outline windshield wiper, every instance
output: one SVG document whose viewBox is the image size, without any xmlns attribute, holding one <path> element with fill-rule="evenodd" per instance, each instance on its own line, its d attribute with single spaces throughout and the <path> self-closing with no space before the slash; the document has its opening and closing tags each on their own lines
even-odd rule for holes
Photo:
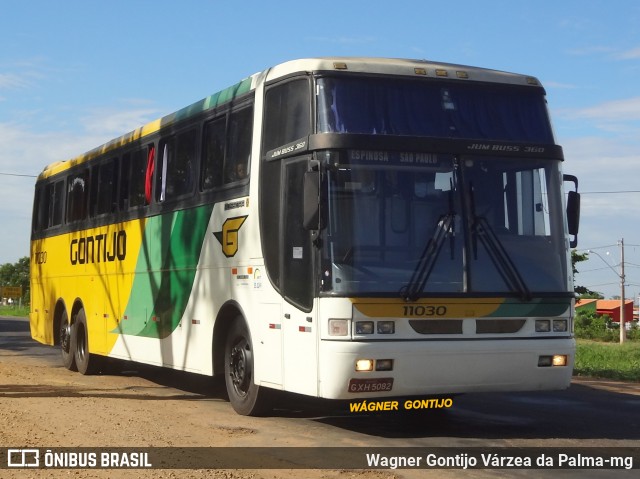
<svg viewBox="0 0 640 479">
<path fill-rule="evenodd" d="M 402 297 L 407 301 L 416 301 L 422 292 L 431 273 L 434 267 L 447 235 L 450 235 L 450 240 L 454 242 L 453 233 L 453 229 L 455 214 L 451 212 L 440 217 L 436 225 L 435 230 L 424 249 L 420 257 L 409 282 L 401 288 Z M 452 243 L 451 253 L 453 258 L 453 245 Z"/>
<path fill-rule="evenodd" d="M 477 258 L 477 245 L 476 241 L 478 238 L 488 252 L 490 258 L 494 265 L 511 290 L 517 292 L 524 301 L 531 300 L 531 294 L 526 284 L 512 260 L 499 239 L 494 232 L 486 218 L 482 216 L 476 216 L 475 211 L 475 202 L 472 183 L 469 187 L 469 192 L 471 203 L 471 213 L 473 220 L 472 231 L 474 242 L 474 258 Z"/>
</svg>

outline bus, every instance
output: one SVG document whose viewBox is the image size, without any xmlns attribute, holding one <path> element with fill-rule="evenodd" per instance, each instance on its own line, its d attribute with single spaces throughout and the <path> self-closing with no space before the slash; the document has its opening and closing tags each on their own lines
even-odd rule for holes
<svg viewBox="0 0 640 479">
<path fill-rule="evenodd" d="M 264 414 L 272 405 L 275 390 L 339 400 L 440 395 L 471 392 L 563 389 L 570 384 L 575 349 L 573 330 L 574 298 L 570 250 L 577 242 L 579 207 L 578 180 L 562 173 L 563 150 L 555 141 L 543 87 L 535 77 L 467 66 L 408 59 L 352 58 L 309 58 L 282 63 L 72 159 L 48 165 L 36 180 L 31 238 L 31 335 L 37 341 L 59 347 L 64 367 L 87 375 L 99 371 L 110 357 L 211 376 L 223 374 L 231 405 L 239 415 Z"/>
</svg>

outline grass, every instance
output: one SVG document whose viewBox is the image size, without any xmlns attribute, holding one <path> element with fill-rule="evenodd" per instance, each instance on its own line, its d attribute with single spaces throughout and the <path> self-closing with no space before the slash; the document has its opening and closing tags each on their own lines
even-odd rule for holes
<svg viewBox="0 0 640 479">
<path fill-rule="evenodd" d="M 629 341 L 622 345 L 615 343 L 608 343 L 585 340 L 578 340 L 574 370 L 574 375 L 640 382 L 640 341 Z"/>
<path fill-rule="evenodd" d="M 30 309 L 29 306 L 0 306 L 0 316 L 28 317 Z"/>
</svg>

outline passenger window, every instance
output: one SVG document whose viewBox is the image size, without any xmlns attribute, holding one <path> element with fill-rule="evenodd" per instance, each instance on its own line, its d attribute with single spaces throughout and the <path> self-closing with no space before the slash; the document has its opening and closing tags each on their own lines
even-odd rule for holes
<svg viewBox="0 0 640 479">
<path fill-rule="evenodd" d="M 225 166 L 225 183 L 243 180 L 248 176 L 249 161 L 251 150 L 251 145 L 253 126 L 253 107 L 230 113 L 228 142 Z"/>
<path fill-rule="evenodd" d="M 45 220 L 46 220 L 45 212 L 47 207 L 46 194 L 46 187 L 40 186 L 36 188 L 36 196 L 33 202 L 33 221 L 31 225 L 31 232 L 36 233 L 43 230 L 46 226 Z"/>
<path fill-rule="evenodd" d="M 87 215 L 88 197 L 88 184 L 89 170 L 85 169 L 78 173 L 70 175 L 67 180 L 67 222 L 71 222 L 86 219 Z"/>
<path fill-rule="evenodd" d="M 134 152 L 130 155 L 129 176 L 128 192 L 129 194 L 128 198 L 129 200 L 127 207 L 133 207 L 145 205 L 145 183 L 146 161 L 143 149 Z"/>
<path fill-rule="evenodd" d="M 49 184 L 41 186 L 36 189 L 36 194 L 34 204 L 33 226 L 32 228 L 33 232 L 39 232 L 45 230 L 49 227 L 54 225 L 52 216 L 53 210 L 53 205 L 55 201 L 55 185 L 58 184 L 62 185 L 62 181 L 55 184 Z M 60 224 L 61 221 L 61 211 L 59 215 L 60 219 L 56 224 Z M 59 202 L 60 208 L 62 203 L 59 198 Z M 60 197 L 61 195 L 61 188 L 60 190 Z"/>
<path fill-rule="evenodd" d="M 63 180 L 47 185 L 48 215 L 48 227 L 58 226 L 62 224 L 63 212 L 63 204 L 64 184 Z"/>
<path fill-rule="evenodd" d="M 152 143 L 145 148 L 134 151 L 123 155 L 121 173 L 122 179 L 120 189 L 120 208 L 123 212 L 128 209 L 143 206 L 150 203 L 151 195 L 152 178 L 154 166 L 155 154 L 155 148 Z"/>
<path fill-rule="evenodd" d="M 90 216 L 92 217 L 104 214 L 113 213 L 117 210 L 117 199 L 116 201 L 117 186 L 118 158 L 112 158 L 109 162 L 92 167 L 91 186 L 91 193 Z"/>
<path fill-rule="evenodd" d="M 196 147 L 196 134 L 195 130 L 191 130 L 168 139 L 161 143 L 161 155 L 158 166 L 156 190 L 156 200 L 161 202 L 178 198 L 187 195 L 193 191 Z"/>
<path fill-rule="evenodd" d="M 202 190 L 208 190 L 222 185 L 223 175 L 222 175 L 224 160 L 225 132 L 226 126 L 226 117 L 222 117 L 214 120 L 206 124 L 205 129 L 205 135 L 203 161 Z"/>
</svg>

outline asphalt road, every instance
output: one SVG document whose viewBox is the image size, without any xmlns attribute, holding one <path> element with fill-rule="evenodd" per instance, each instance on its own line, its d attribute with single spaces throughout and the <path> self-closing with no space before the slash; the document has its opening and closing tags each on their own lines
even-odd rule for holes
<svg viewBox="0 0 640 479">
<path fill-rule="evenodd" d="M 640 447 L 640 384 L 576 378 L 568 390 L 551 392 L 470 394 L 455 397 L 451 408 L 444 412 L 421 411 L 417 414 L 398 415 L 384 412 L 356 414 L 351 413 L 347 403 L 286 396 L 272 417 L 285 431 L 289 428 L 299 434 L 307 427 L 316 437 L 320 427 L 319 445 L 332 445 L 332 438 L 348 437 L 352 446 L 434 447 L 581 447 Z M 113 376 L 129 376 L 162 386 L 174 397 L 213 399 L 224 401 L 225 393 L 222 383 L 195 375 L 130 364 L 116 372 L 102 377 L 102 381 L 110 381 Z M 39 344 L 30 339 L 27 320 L 0 318 L 0 362 L 4 354 L 19 355 L 25 361 L 45 367 L 60 367 L 59 350 Z M 638 470 L 581 470 L 543 471 L 538 470 L 498 471 L 497 477 L 638 477 Z M 481 471 L 475 471 L 473 477 L 485 477 Z M 76 373 L 69 373 L 71 379 L 82 377 Z M 459 477 L 449 470 L 446 477 Z"/>
</svg>

